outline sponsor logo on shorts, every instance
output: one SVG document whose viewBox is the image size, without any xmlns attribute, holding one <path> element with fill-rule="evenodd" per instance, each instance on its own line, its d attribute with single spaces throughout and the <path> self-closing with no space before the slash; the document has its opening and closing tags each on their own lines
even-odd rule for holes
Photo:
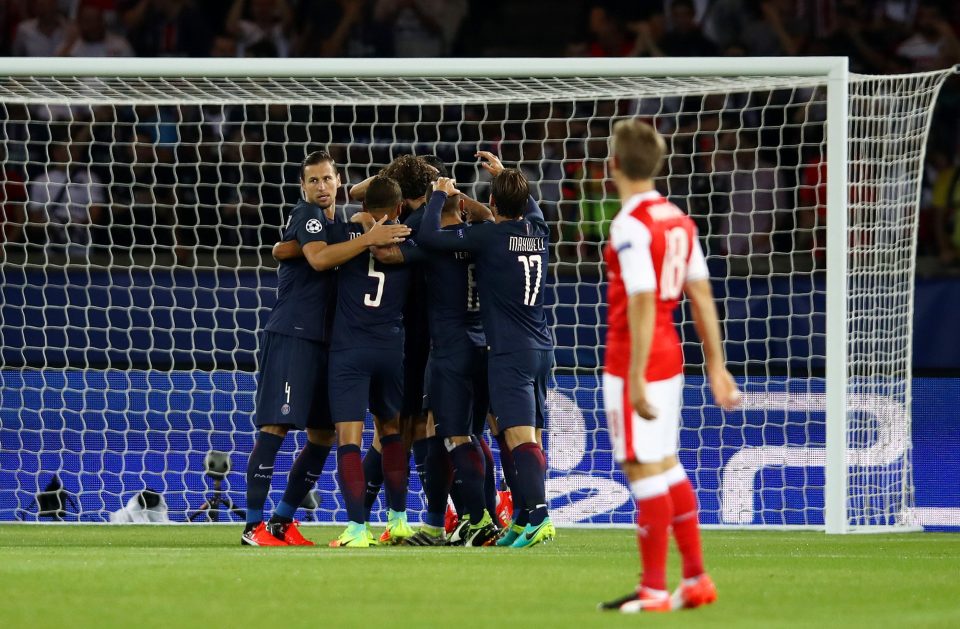
<svg viewBox="0 0 960 629">
<path fill-rule="evenodd" d="M 289 414 L 291 409 L 290 405 L 286 403 L 282 405 L 280 410 L 282 415 L 287 415 Z"/>
</svg>

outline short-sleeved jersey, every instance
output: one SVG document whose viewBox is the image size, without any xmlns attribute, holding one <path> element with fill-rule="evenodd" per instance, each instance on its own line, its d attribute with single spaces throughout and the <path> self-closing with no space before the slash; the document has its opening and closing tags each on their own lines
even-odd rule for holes
<svg viewBox="0 0 960 629">
<path fill-rule="evenodd" d="M 338 295 L 330 350 L 348 349 L 358 347 L 392 349 L 402 349 L 404 336 L 403 313 L 408 294 L 411 269 L 407 265 L 422 262 L 424 255 L 413 239 L 407 239 L 400 246 L 407 264 L 399 265 L 383 264 L 377 261 L 367 252 L 362 253 L 338 267 Z M 357 224 L 345 224 L 337 230 L 332 230 L 328 242 L 341 242 L 361 235 L 364 230 Z"/>
<path fill-rule="evenodd" d="M 476 347 L 485 347 L 487 343 L 481 319 L 479 294 L 476 276 L 476 267 L 473 254 L 466 251 L 434 251 L 429 252 L 424 266 L 427 288 L 427 311 L 433 355 L 439 358 Z M 446 226 L 441 229 L 445 237 L 458 240 L 458 233 L 464 224 Z"/>
<path fill-rule="evenodd" d="M 336 273 L 332 270 L 316 272 L 303 256 L 292 259 L 281 261 L 278 270 L 277 301 L 270 315 L 265 329 L 286 335 L 323 342 L 329 342 L 336 297 Z M 282 232 L 281 240 L 296 240 L 302 247 L 311 242 L 321 241 L 327 242 L 328 235 L 335 225 L 342 225 L 339 215 L 330 220 L 320 207 L 302 200 L 291 211 L 286 225 Z"/>
<path fill-rule="evenodd" d="M 451 229 L 454 238 L 440 228 L 440 213 L 447 196 L 444 192 L 435 192 L 427 205 L 418 239 L 424 247 L 445 251 L 465 251 L 474 255 L 482 322 L 488 345 L 494 354 L 530 349 L 553 350 L 544 307 L 544 286 L 547 278 L 549 257 L 549 232 L 542 213 L 534 199 L 530 198 L 522 218 L 498 223 L 488 222 Z"/>
<path fill-rule="evenodd" d="M 655 191 L 633 195 L 627 199 L 611 225 L 610 238 L 605 250 L 608 285 L 608 326 L 606 346 L 605 371 L 625 379 L 629 372 L 631 344 L 627 307 L 628 298 L 635 293 L 654 292 L 656 296 L 656 319 L 645 376 L 648 382 L 664 380 L 683 373 L 683 354 L 673 317 L 686 281 L 708 278 L 708 272 L 692 219 Z"/>
</svg>

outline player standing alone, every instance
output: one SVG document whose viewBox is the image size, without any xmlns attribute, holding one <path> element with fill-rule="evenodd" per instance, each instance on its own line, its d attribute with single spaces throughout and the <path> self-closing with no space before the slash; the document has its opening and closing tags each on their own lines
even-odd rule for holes
<svg viewBox="0 0 960 629">
<path fill-rule="evenodd" d="M 716 601 L 716 588 L 704 570 L 700 540 L 696 494 L 676 456 L 683 382 L 683 355 L 673 316 L 682 292 L 690 299 L 697 332 L 702 342 L 710 386 L 716 402 L 725 409 L 734 407 L 740 395 L 726 366 L 708 272 L 692 220 L 655 190 L 653 180 L 660 168 L 666 144 L 653 127 L 635 119 L 615 124 L 610 167 L 623 205 L 610 228 L 610 238 L 605 252 L 608 280 L 608 332 L 603 388 L 606 417 L 616 457 L 628 479 L 637 507 L 638 542 L 642 561 L 641 581 L 635 592 L 601 605 L 602 609 L 636 612 L 698 607 Z M 671 527 L 682 557 L 683 581 L 672 596 L 666 591 L 666 561 Z"/>
</svg>

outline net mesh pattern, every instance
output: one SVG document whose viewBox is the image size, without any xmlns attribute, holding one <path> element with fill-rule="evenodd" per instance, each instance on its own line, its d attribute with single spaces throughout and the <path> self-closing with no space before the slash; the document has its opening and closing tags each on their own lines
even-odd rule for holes
<svg viewBox="0 0 960 629">
<path fill-rule="evenodd" d="M 611 127 L 618 118 L 640 117 L 657 125 L 670 147 L 658 189 L 695 218 L 723 320 L 726 354 L 746 393 L 743 410 L 724 414 L 712 406 L 688 309 L 679 316 L 688 366 L 679 456 L 697 486 L 704 524 L 823 524 L 826 343 L 845 342 L 849 350 L 848 402 L 849 520 L 852 525 L 895 525 L 912 503 L 910 461 L 910 326 L 919 180 L 931 108 L 946 73 L 898 77 L 850 77 L 848 162 L 849 192 L 847 339 L 825 338 L 826 77 L 344 78 L 0 77 L 0 118 L 5 179 L 0 429 L 0 518 L 106 520 L 145 488 L 162 493 L 172 520 L 186 520 L 210 497 L 223 495 L 242 508 L 246 459 L 252 445 L 258 335 L 275 300 L 276 266 L 270 255 L 287 211 L 299 196 L 299 163 L 307 151 L 323 148 L 335 155 L 343 182 L 337 210 L 347 215 L 356 210 L 345 190 L 404 153 L 438 155 L 463 191 L 482 201 L 489 195 L 489 179 L 473 155 L 490 149 L 526 174 L 551 226 L 551 264 L 546 293 L 558 364 L 548 400 L 548 491 L 556 521 L 629 524 L 633 518 L 632 501 L 614 462 L 603 419 L 600 389 L 605 313 L 601 254 L 610 221 L 620 208 L 606 165 Z M 345 520 L 330 459 L 317 487 L 318 507 L 306 515 L 327 522 Z M 304 437 L 289 436 L 278 460 L 268 508 L 281 496 L 285 474 Z M 209 451 L 224 451 L 233 465 L 220 486 L 204 467 Z M 75 501 L 52 513 L 45 488 L 56 479 Z M 423 507 L 415 475 L 409 505 L 414 521 Z"/>
</svg>

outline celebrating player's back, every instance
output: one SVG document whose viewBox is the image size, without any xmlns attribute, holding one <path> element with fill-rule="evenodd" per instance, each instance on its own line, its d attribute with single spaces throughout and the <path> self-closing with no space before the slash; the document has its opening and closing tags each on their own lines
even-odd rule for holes
<svg viewBox="0 0 960 629">
<path fill-rule="evenodd" d="M 437 203 L 427 208 L 419 234 L 422 245 L 446 251 L 467 251 L 475 256 L 482 319 L 490 351 L 488 371 L 491 406 L 505 437 L 514 465 L 504 464 L 504 472 L 511 480 L 515 504 L 515 521 L 497 544 L 524 547 L 552 538 L 555 532 L 547 512 L 544 483 L 546 467 L 544 456 L 537 439 L 537 430 L 543 429 L 546 384 L 552 365 L 552 342 L 543 305 L 543 289 L 548 263 L 548 231 L 542 212 L 529 194 L 529 186 L 520 171 L 504 168 L 494 156 L 483 152 L 487 168 L 496 174 L 492 183 L 491 204 L 496 222 L 458 228 L 454 239 L 440 230 L 440 201 L 457 192 L 452 179 L 440 178 L 436 186 Z"/>
<path fill-rule="evenodd" d="M 411 271 L 406 266 L 381 264 L 368 251 L 340 266 L 338 280 L 338 299 L 330 351 L 330 407 L 338 438 L 338 476 L 350 523 L 334 545 L 341 546 L 367 546 L 371 540 L 365 526 L 366 514 L 364 504 L 366 485 L 360 453 L 364 420 L 368 406 L 374 416 L 382 447 L 383 467 L 388 506 L 387 538 L 396 543 L 414 534 L 406 522 L 407 456 L 400 439 L 398 420 L 403 398 L 404 333 L 403 310 L 407 297 Z M 377 177 L 370 184 L 364 202 L 365 210 L 381 221 L 395 221 L 402 204 L 400 188 L 395 181 L 386 177 Z M 418 248 L 409 239 L 401 246 L 408 263 L 417 261 Z M 361 238 L 362 228 L 352 223 L 340 238 Z"/>
<path fill-rule="evenodd" d="M 627 612 L 666 611 L 678 607 L 695 607 L 715 601 L 716 589 L 704 569 L 699 534 L 696 495 L 676 456 L 683 382 L 683 358 L 679 339 L 672 317 L 683 291 L 690 297 L 697 331 L 702 341 L 713 395 L 720 406 L 732 407 L 740 396 L 725 366 L 716 313 L 706 266 L 692 220 L 655 190 L 652 179 L 660 167 L 665 149 L 664 141 L 652 127 L 639 121 L 620 121 L 614 128 L 612 171 L 624 206 L 613 222 L 605 256 L 608 272 L 608 330 L 605 372 L 603 378 L 604 406 L 615 455 L 627 477 L 638 508 L 638 536 L 643 568 L 637 591 L 605 604 L 601 608 Z M 684 580 L 672 598 L 666 590 L 666 558 L 671 527 L 682 555 Z"/>
<path fill-rule="evenodd" d="M 436 436 L 431 442 L 430 461 L 432 474 L 448 466 L 444 460 L 449 459 L 455 478 L 455 503 L 460 509 L 461 521 L 449 542 L 471 546 L 488 545 L 498 534 L 492 518 L 496 511 L 494 470 L 481 437 L 489 410 L 487 342 L 482 325 L 474 256 L 466 251 L 436 251 L 431 251 L 424 266 L 427 281 L 429 327 L 432 346 L 428 366 L 427 400 L 433 417 Z M 442 532 L 449 482 L 449 477 L 445 483 L 427 483 L 427 505 L 426 524 L 411 543 L 428 543 Z M 442 236 L 454 242 L 460 242 L 461 229 L 468 225 L 461 216 L 464 206 L 462 195 L 438 194 L 428 200 L 440 214 Z M 492 214 L 484 207 L 484 216 L 474 223 L 482 225 Z M 445 465 L 433 465 L 433 458 L 442 458 Z"/>
</svg>

